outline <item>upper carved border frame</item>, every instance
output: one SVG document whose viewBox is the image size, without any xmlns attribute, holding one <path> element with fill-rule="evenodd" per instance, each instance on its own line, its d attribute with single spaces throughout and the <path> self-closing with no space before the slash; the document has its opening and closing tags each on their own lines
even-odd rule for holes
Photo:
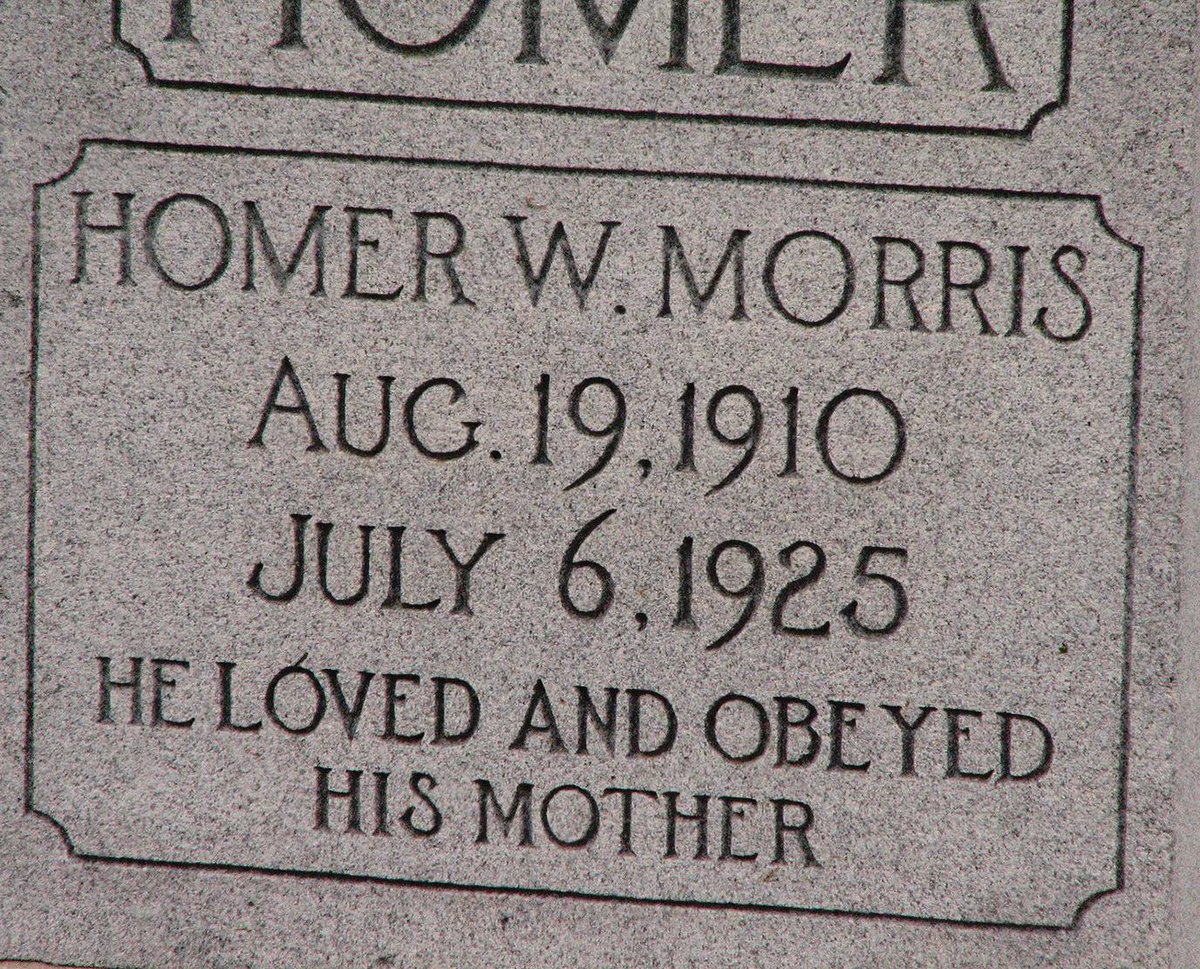
<svg viewBox="0 0 1200 969">
<path fill-rule="evenodd" d="M 623 118 L 642 121 L 691 122 L 759 127 L 804 128 L 825 128 L 857 131 L 915 133 L 960 136 L 985 136 L 1029 140 L 1041 120 L 1069 103 L 1074 33 L 1074 0 L 1064 0 L 1058 70 L 1058 91 L 1053 99 L 1035 110 L 1022 127 L 917 124 L 909 123 L 773 117 L 723 113 L 694 113 L 516 101 L 512 102 L 348 91 L 331 88 L 311 88 L 242 84 L 231 82 L 168 79 L 157 77 L 146 53 L 122 35 L 122 0 L 111 0 L 112 39 L 115 46 L 134 56 L 141 65 L 148 84 L 155 87 L 223 93 L 235 93 L 386 104 L 398 103 L 455 109 L 476 109 L 569 116 Z"/>
</svg>

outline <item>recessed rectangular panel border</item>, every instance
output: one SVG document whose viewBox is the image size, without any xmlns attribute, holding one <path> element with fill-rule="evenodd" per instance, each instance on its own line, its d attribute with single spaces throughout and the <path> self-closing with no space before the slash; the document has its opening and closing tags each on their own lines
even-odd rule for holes
<svg viewBox="0 0 1200 969">
<path fill-rule="evenodd" d="M 1082 916 L 1097 900 L 1124 889 L 1129 758 L 1129 692 L 1133 627 L 1132 600 L 1136 543 L 1138 429 L 1139 425 L 1144 259 L 1144 248 L 1118 235 L 1107 220 L 1100 196 L 1091 194 L 890 183 L 872 183 L 777 176 L 624 168 L 607 168 L 441 159 L 96 138 L 81 140 L 74 160 L 63 174 L 32 186 L 31 229 L 28 454 L 29 484 L 26 543 L 26 692 L 24 760 L 24 811 L 51 824 L 61 836 L 68 855 L 88 863 L 285 876 L 289 878 L 398 885 L 414 888 L 683 908 L 768 913 L 801 913 L 961 926 L 977 928 L 1052 931 L 1077 928 Z M 887 911 L 664 898 L 511 885 L 437 881 L 330 871 L 261 867 L 250 865 L 103 855 L 77 851 L 68 830 L 50 814 L 38 808 L 34 767 L 34 692 L 37 645 L 35 640 L 37 508 L 37 405 L 40 278 L 42 255 L 39 218 L 42 193 L 76 172 L 91 146 L 138 152 L 155 152 L 201 156 L 258 157 L 356 163 L 387 166 L 415 166 L 483 172 L 492 171 L 731 184 L 768 184 L 923 195 L 930 194 L 1025 201 L 1071 201 L 1088 203 L 1098 227 L 1136 255 L 1132 313 L 1131 377 L 1128 446 L 1124 476 L 1128 487 L 1125 505 L 1123 634 L 1119 694 L 1119 709 L 1114 859 L 1115 883 L 1081 900 L 1069 924 L 965 920 Z"/>
</svg>

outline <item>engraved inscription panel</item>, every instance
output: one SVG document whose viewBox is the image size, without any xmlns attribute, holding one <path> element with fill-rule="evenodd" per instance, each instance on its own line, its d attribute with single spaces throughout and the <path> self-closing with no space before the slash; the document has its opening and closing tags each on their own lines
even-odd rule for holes
<svg viewBox="0 0 1200 969">
<path fill-rule="evenodd" d="M 34 621 L 31 639 L 32 801 L 85 856 L 658 901 L 889 914 L 989 923 L 1062 926 L 1121 878 L 1126 588 L 1140 253 L 1110 231 L 1094 198 L 583 170 L 577 172 L 93 143 L 69 174 L 37 191 Z"/>
<path fill-rule="evenodd" d="M 686 0 L 426 0 L 422 3 L 369 0 L 251 0 L 234 6 L 214 0 L 121 0 L 114 9 L 118 38 L 142 58 L 147 74 L 159 83 L 507 107 L 784 123 L 814 123 L 1018 134 L 1031 129 L 1042 115 L 1067 100 L 1072 20 L 1070 0 L 871 0 L 852 4 L 841 0 L 697 3 Z"/>
</svg>

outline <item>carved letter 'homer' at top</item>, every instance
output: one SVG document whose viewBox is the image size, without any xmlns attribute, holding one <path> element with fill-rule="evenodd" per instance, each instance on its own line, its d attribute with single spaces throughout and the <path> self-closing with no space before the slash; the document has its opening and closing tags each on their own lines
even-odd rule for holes
<svg viewBox="0 0 1200 969">
<path fill-rule="evenodd" d="M 1069 0 L 1033 0 L 1017 10 L 984 0 L 879 0 L 857 6 L 828 1 L 794 9 L 786 5 L 723 0 L 711 9 L 685 0 L 627 0 L 603 6 L 596 0 L 551 5 L 540 0 L 464 0 L 397 4 L 386 10 L 360 0 L 251 0 L 237 21 L 209 0 L 120 0 L 116 27 L 125 46 L 139 54 L 152 81 L 174 85 L 213 84 L 239 89 L 553 110 L 779 123 L 930 129 L 969 133 L 1027 134 L 1042 115 L 1065 101 L 1071 12 Z"/>
</svg>

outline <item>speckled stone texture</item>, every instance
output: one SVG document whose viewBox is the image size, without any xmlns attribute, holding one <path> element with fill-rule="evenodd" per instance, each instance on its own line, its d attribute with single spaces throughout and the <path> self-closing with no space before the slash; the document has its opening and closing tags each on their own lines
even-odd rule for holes
<svg viewBox="0 0 1200 969">
<path fill-rule="evenodd" d="M 0 657 L 0 956 L 78 966 L 1199 966 L 1194 641 L 1191 408 L 1194 9 L 1187 3 L 815 3 L 449 3 L 125 1 L 4 10 L 2 299 L 6 461 Z"/>
</svg>

